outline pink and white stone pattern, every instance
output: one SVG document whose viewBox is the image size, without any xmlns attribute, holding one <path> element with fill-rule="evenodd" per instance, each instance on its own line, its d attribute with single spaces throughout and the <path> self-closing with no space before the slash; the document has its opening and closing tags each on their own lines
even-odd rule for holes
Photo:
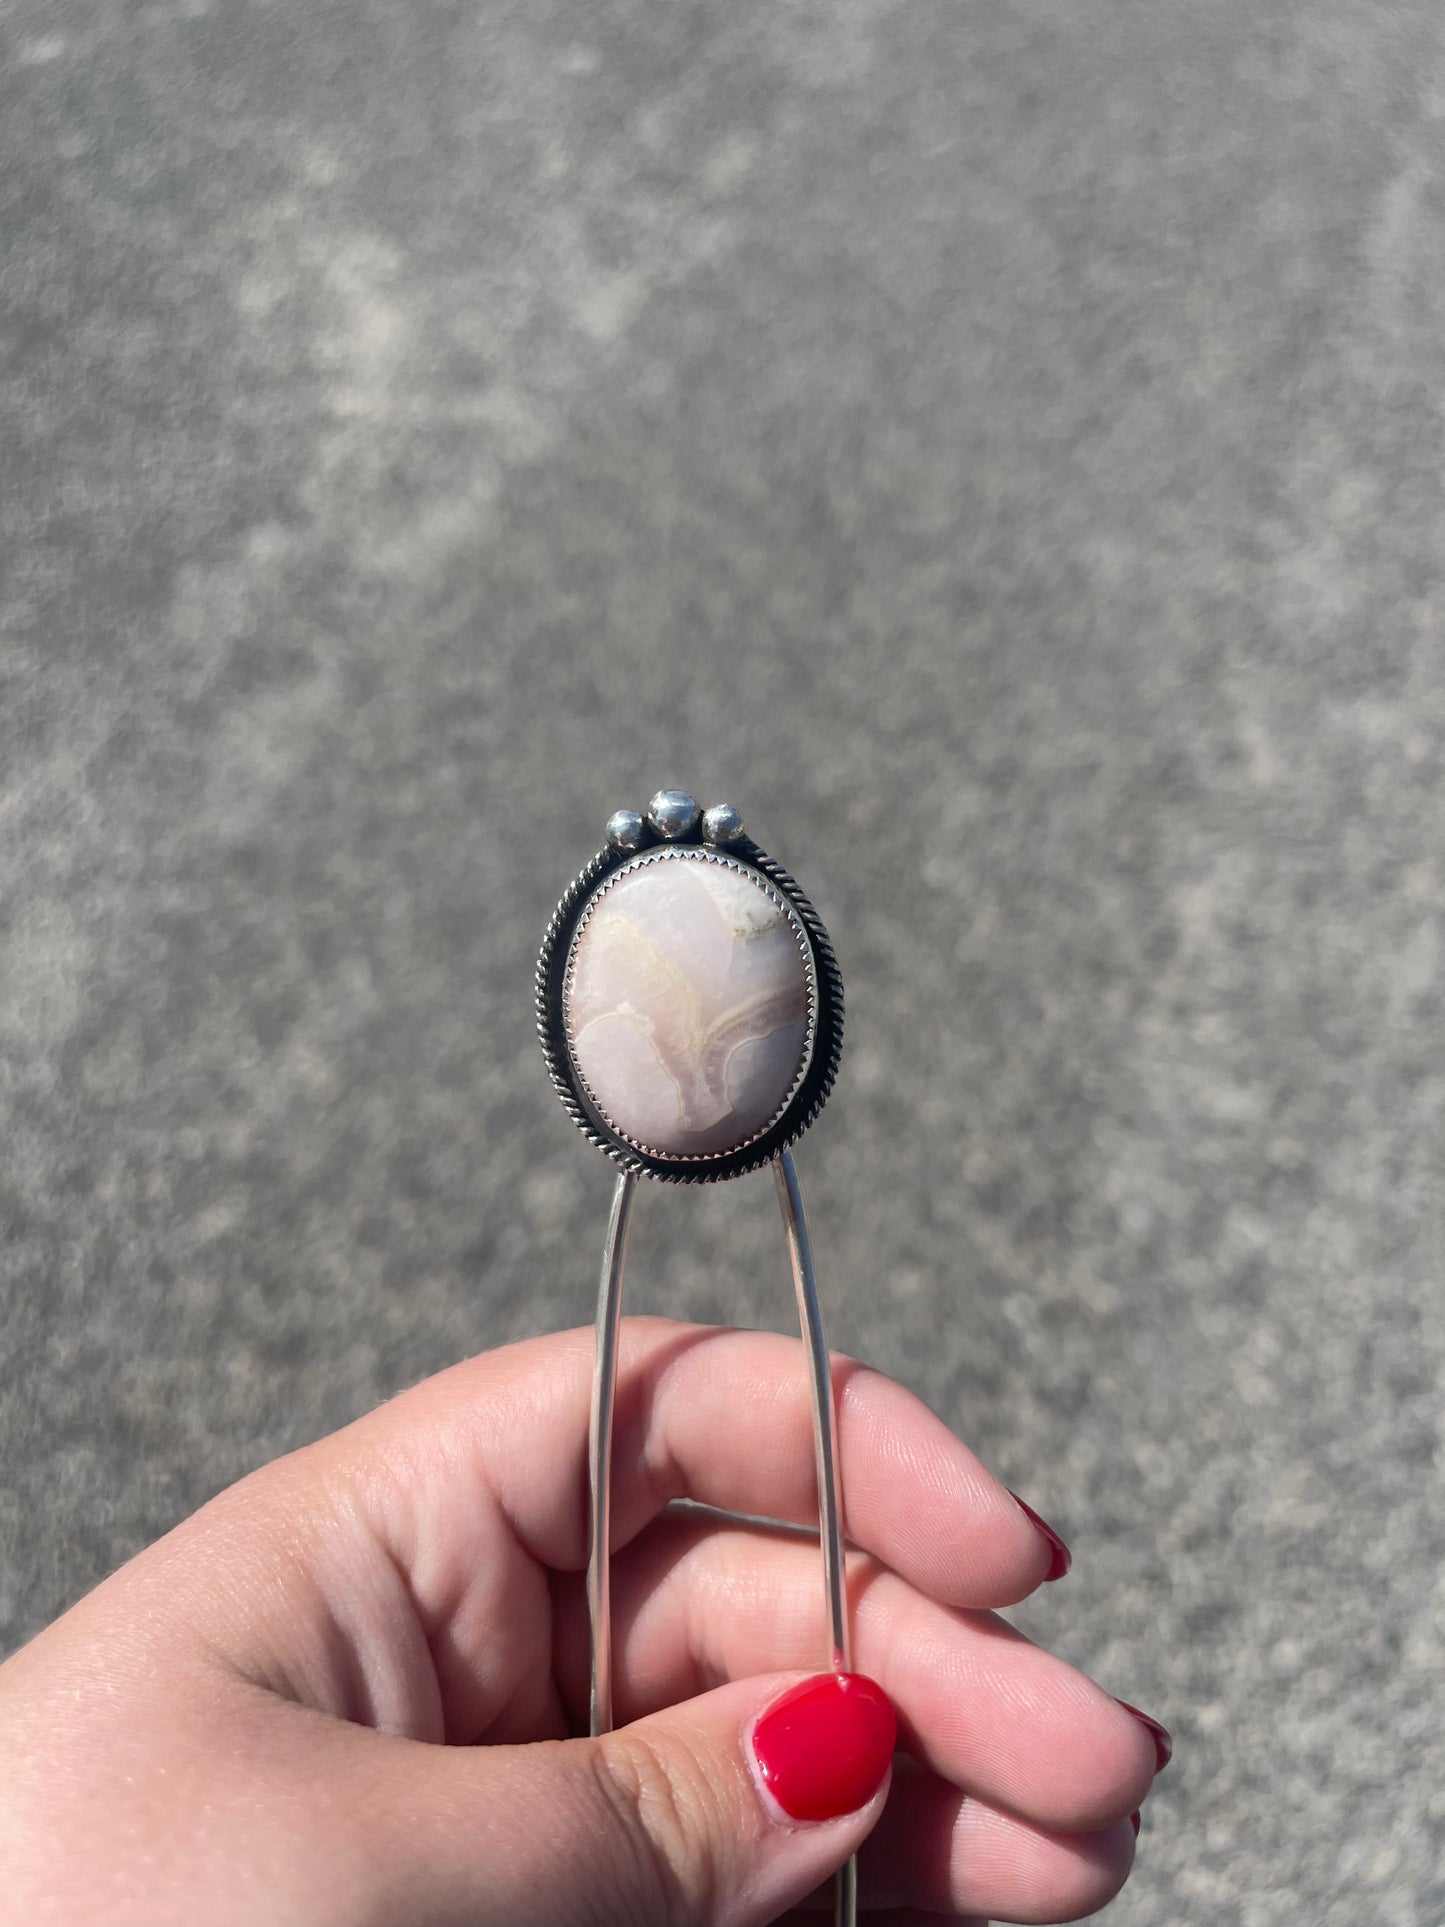
<svg viewBox="0 0 1445 1927">
<path fill-rule="evenodd" d="M 567 1033 L 576 1068 L 599 1109 L 617 1133 L 640 1148 L 679 1158 L 717 1156 L 753 1140 L 776 1119 L 805 1070 L 810 1048 L 811 975 L 794 915 L 763 877 L 692 850 L 677 849 L 627 868 L 599 896 L 575 940 L 564 992 Z"/>
</svg>

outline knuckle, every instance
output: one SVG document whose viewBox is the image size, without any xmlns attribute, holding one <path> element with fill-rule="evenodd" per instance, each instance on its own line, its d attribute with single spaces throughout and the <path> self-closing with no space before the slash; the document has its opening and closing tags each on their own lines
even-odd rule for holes
<svg viewBox="0 0 1445 1927">
<path fill-rule="evenodd" d="M 617 1868 L 618 1888 L 629 1927 L 693 1927 L 714 1917 L 715 1879 L 709 1845 L 715 1832 L 700 1809 L 699 1790 L 707 1786 L 706 1774 L 690 1771 L 682 1774 L 644 1733 L 625 1732 L 612 1735 L 594 1751 L 594 1771 L 600 1792 L 617 1824 L 612 1830 L 625 1861 Z"/>
</svg>

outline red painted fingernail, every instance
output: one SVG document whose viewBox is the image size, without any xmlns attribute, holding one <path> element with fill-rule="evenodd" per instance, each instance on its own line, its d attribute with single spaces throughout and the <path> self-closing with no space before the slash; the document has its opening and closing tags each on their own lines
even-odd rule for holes
<svg viewBox="0 0 1445 1927">
<path fill-rule="evenodd" d="M 1130 1816 L 1130 1821 L 1134 1835 L 1137 1838 L 1140 1832 L 1142 1821 L 1142 1816 L 1140 1811 L 1135 1811 Z"/>
<path fill-rule="evenodd" d="M 867 1803 L 884 1779 L 892 1759 L 896 1736 L 895 1714 L 889 1699 L 871 1679 L 857 1673 L 820 1675 L 801 1682 L 772 1704 L 757 1720 L 750 1741 L 761 1781 L 786 1814 L 797 1820 L 825 1820 L 851 1813 Z"/>
<path fill-rule="evenodd" d="M 1147 1728 L 1154 1739 L 1156 1752 L 1156 1772 L 1162 1771 L 1169 1763 L 1172 1757 L 1172 1737 L 1165 1727 L 1142 1710 L 1120 1699 L 1115 1701 Z"/>
<path fill-rule="evenodd" d="M 1017 1494 L 1010 1490 L 1010 1495 L 1046 1540 L 1051 1548 L 1052 1556 L 1050 1568 L 1046 1576 L 1046 1582 L 1058 1580 L 1067 1574 L 1071 1568 L 1072 1558 L 1069 1548 L 1057 1532 Z"/>
</svg>

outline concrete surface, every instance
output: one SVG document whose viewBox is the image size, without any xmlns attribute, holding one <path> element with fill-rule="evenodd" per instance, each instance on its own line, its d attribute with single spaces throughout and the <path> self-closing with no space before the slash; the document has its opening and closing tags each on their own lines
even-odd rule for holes
<svg viewBox="0 0 1445 1927">
<path fill-rule="evenodd" d="M 1445 649 L 1441 636 L 1445 17 L 1435 5 L 913 0 L 209 3 L 11 0 L 0 11 L 0 824 L 3 1383 L 0 1387 L 0 1609 L 13 1643 L 227 1480 L 476 1346 L 587 1317 L 610 1180 L 546 1089 L 529 1014 L 532 953 L 552 903 L 613 809 L 672 781 L 736 802 L 829 918 L 849 986 L 849 1049 L 837 1097 L 800 1155 L 838 1344 L 902 1374 L 1067 1533 L 1076 1570 L 1020 1618 L 1177 1733 L 1118 1923 L 1434 1927 L 1445 1920 L 1441 1398 Z M 701 1196 L 649 1188 L 636 1258 L 639 1305 L 786 1327 L 789 1293 L 769 1185 L 757 1178 Z"/>
</svg>

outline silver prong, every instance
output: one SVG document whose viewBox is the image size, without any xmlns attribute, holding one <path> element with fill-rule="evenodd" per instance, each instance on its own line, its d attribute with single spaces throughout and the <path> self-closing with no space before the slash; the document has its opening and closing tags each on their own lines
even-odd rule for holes
<svg viewBox="0 0 1445 1927">
<path fill-rule="evenodd" d="M 595 1737 L 612 1730 L 612 1656 L 609 1571 L 610 1551 L 611 1448 L 615 1396 L 618 1341 L 630 1219 L 638 1180 L 632 1172 L 622 1172 L 615 1187 L 600 1280 L 596 1326 L 596 1350 L 589 1433 L 590 1534 L 587 1591 L 591 1630 L 590 1732 Z"/>
<path fill-rule="evenodd" d="M 851 1856 L 839 1869 L 835 1877 L 835 1896 L 834 1927 L 856 1927 L 858 1895 L 858 1869 L 856 1856 Z"/>
<path fill-rule="evenodd" d="M 790 1152 L 784 1149 L 774 1163 L 774 1175 L 788 1243 L 811 1385 L 820 1536 L 829 1638 L 828 1666 L 834 1671 L 851 1670 L 844 1556 L 842 1492 L 829 1355 L 817 1293 L 809 1238 L 795 1168 Z M 836 1876 L 834 1927 L 855 1927 L 857 1906 L 856 1860 L 850 1859 Z"/>
<path fill-rule="evenodd" d="M 836 1670 L 848 1670 L 850 1642 L 847 1616 L 843 1548 L 841 1479 L 835 1446 L 834 1410 L 829 1358 L 801 1195 L 791 1153 L 785 1149 L 775 1162 L 775 1180 L 786 1231 L 808 1364 L 813 1404 L 814 1435 L 820 1531 L 830 1644 L 828 1664 Z"/>
</svg>

